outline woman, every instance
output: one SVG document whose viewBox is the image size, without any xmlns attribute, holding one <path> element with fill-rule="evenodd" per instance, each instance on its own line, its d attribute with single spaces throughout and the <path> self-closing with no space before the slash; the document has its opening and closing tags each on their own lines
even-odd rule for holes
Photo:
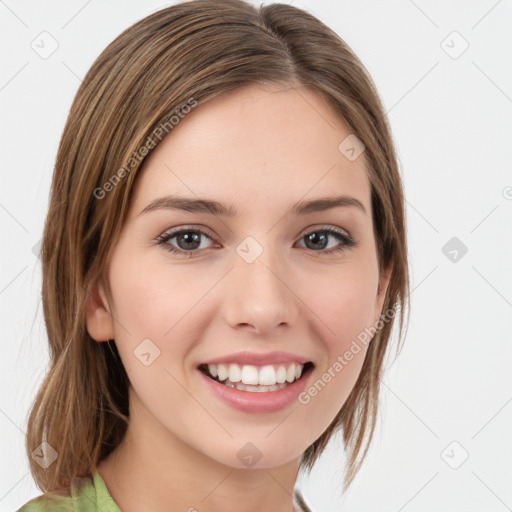
<svg viewBox="0 0 512 512">
<path fill-rule="evenodd" d="M 366 454 L 375 426 L 382 366 L 396 315 L 402 337 L 408 293 L 408 273 L 403 192 L 391 135 L 376 88 L 361 62 L 338 36 L 310 14 L 288 5 L 274 4 L 258 8 L 239 0 L 194 0 L 162 9 L 128 28 L 102 52 L 82 82 L 72 106 L 58 152 L 42 246 L 44 312 L 51 350 L 51 367 L 37 395 L 28 423 L 27 449 L 34 478 L 44 493 L 19 510 L 65 510 L 72 502 L 75 510 L 221 510 L 236 504 L 237 510 L 310 510 L 295 485 L 299 470 L 310 471 L 334 432 L 342 430 L 348 456 L 344 488 L 351 484 Z"/>
</svg>

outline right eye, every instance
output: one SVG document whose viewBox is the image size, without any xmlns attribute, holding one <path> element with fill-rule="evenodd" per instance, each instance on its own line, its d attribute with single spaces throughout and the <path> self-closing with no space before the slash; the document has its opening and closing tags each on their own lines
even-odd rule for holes
<svg viewBox="0 0 512 512">
<path fill-rule="evenodd" d="M 200 229 L 186 228 L 182 228 L 161 235 L 156 239 L 157 243 L 164 245 L 164 248 L 172 253 L 178 254 L 187 257 L 191 257 L 199 249 L 205 249 L 205 247 L 201 247 L 201 237 L 205 237 L 211 240 L 212 237 L 206 232 Z M 176 247 L 169 242 L 174 239 L 176 239 L 176 244 L 182 247 Z"/>
</svg>

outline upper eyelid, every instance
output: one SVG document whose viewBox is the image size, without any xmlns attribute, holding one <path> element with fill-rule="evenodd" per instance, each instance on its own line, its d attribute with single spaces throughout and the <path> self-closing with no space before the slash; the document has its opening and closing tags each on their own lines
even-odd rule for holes
<svg viewBox="0 0 512 512">
<path fill-rule="evenodd" d="M 172 238 L 177 235 L 183 232 L 191 231 L 191 232 L 195 231 L 200 232 L 207 236 L 214 241 L 215 236 L 213 236 L 212 231 L 205 227 L 199 227 L 185 226 L 183 227 L 171 228 L 171 229 L 163 232 L 158 238 Z"/>
<path fill-rule="evenodd" d="M 188 231 L 194 231 L 201 232 L 213 241 L 217 243 L 217 238 L 210 229 L 204 226 L 189 226 L 186 225 L 169 229 L 168 231 L 164 231 L 158 238 L 165 238 L 169 240 L 173 238 L 180 233 Z M 303 229 L 298 237 L 299 239 L 312 232 L 321 231 L 325 230 L 334 232 L 341 231 L 350 239 L 353 240 L 353 235 L 347 229 L 330 225 L 314 225 Z"/>
</svg>

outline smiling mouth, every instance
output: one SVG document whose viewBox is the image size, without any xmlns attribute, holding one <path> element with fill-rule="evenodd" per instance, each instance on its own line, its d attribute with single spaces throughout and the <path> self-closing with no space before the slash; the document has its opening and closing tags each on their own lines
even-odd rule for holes
<svg viewBox="0 0 512 512">
<path fill-rule="evenodd" d="M 227 364 L 209 365 L 203 364 L 199 365 L 198 369 L 212 380 L 231 388 L 235 388 L 242 391 L 255 392 L 273 392 L 283 389 L 304 378 L 314 366 L 313 362 L 308 362 L 303 365 L 298 363 L 291 363 L 259 366 L 249 365 Z"/>
</svg>

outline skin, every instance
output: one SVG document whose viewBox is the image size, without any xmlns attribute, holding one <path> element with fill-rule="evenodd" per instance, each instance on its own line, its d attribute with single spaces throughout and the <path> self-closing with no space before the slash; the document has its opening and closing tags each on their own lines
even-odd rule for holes
<svg viewBox="0 0 512 512">
<path fill-rule="evenodd" d="M 349 347 L 358 334 L 378 321 L 390 274 L 380 275 L 381 290 L 378 294 L 379 274 L 371 211 L 371 190 L 363 155 L 350 162 L 337 147 L 352 132 L 327 102 L 311 89 L 274 85 L 265 88 L 251 85 L 232 91 L 193 109 L 149 155 L 139 176 L 128 218 L 109 257 L 106 274 L 113 294 L 109 304 L 102 281 L 98 281 L 88 302 L 87 329 L 92 338 L 99 342 L 114 338 L 130 380 L 130 423 L 125 441 L 98 465 L 98 471 L 123 512 L 183 510 L 213 511 L 230 510 L 235 502 L 239 512 L 270 510 L 293 511 L 292 496 L 302 452 L 324 432 L 342 406 L 358 378 L 367 345 L 306 405 L 298 403 L 276 413 L 258 414 L 236 411 L 210 393 L 196 367 L 206 360 L 245 350 L 261 352 L 280 350 L 305 356 L 316 364 L 308 386 L 314 383 Z M 239 215 L 233 218 L 162 209 L 138 215 L 153 200 L 170 193 L 216 200 L 239 209 Z M 214 237 L 200 237 L 201 245 L 190 258 L 170 253 L 154 239 L 178 227 L 208 230 Z M 294 203 L 335 194 L 351 195 L 364 205 L 366 213 L 351 205 L 295 217 L 286 214 Z M 327 254 L 341 243 L 329 234 L 328 246 L 305 244 L 304 235 L 330 227 L 339 228 L 350 234 L 358 245 Z M 236 247 L 248 236 L 252 236 L 264 250 L 251 265 L 237 254 Z M 147 367 L 132 352 L 147 337 L 160 349 L 160 355 Z M 246 467 L 236 455 L 249 440 L 263 455 L 253 467 Z M 190 245 L 176 237 L 166 243 L 185 252 Z"/>
</svg>

